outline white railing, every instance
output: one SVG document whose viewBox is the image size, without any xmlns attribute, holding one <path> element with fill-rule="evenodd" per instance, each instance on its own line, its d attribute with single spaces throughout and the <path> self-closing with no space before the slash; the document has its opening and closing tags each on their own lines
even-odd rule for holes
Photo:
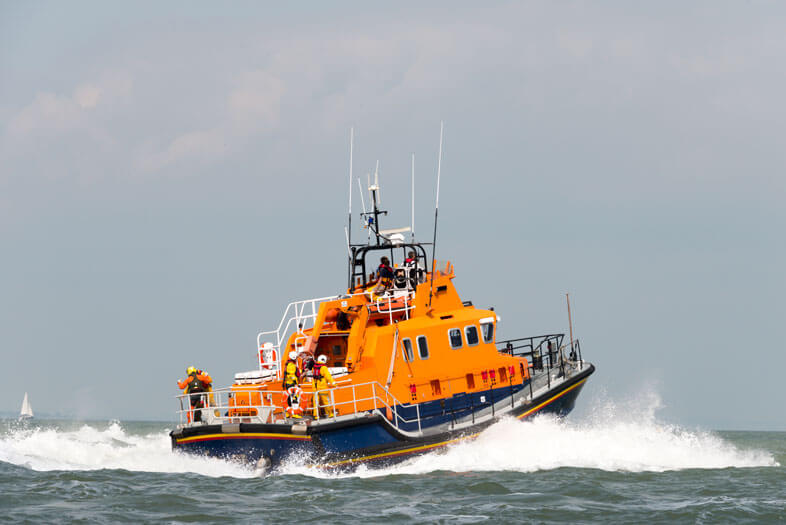
<svg viewBox="0 0 786 525">
<path fill-rule="evenodd" d="M 313 322 L 317 315 L 318 311 L 318 305 L 325 301 L 331 301 L 339 298 L 339 296 L 329 296 L 320 298 L 310 299 L 292 302 L 287 306 L 277 329 L 268 331 L 260 332 L 257 338 L 257 346 L 261 347 L 263 337 L 275 334 L 277 340 L 273 343 L 277 350 L 284 341 L 284 336 L 288 334 L 291 325 L 294 321 L 298 327 L 303 322 L 303 326 L 298 329 L 299 332 L 308 327 L 304 324 L 309 321 Z M 310 312 L 307 313 L 307 306 L 310 306 Z"/>
<path fill-rule="evenodd" d="M 275 371 L 277 379 L 281 378 L 279 364 L 283 358 L 281 347 L 288 339 L 292 330 L 302 335 L 296 341 L 301 349 L 307 338 L 304 332 L 305 329 L 312 328 L 322 302 L 340 299 L 347 299 L 361 295 L 366 296 L 379 312 L 388 314 L 390 323 L 393 323 L 393 313 L 405 312 L 406 319 L 410 319 L 410 312 L 414 308 L 413 303 L 415 292 L 411 290 L 397 290 L 393 289 L 381 296 L 375 296 L 371 291 L 367 291 L 339 296 L 329 296 L 292 302 L 287 306 L 277 329 L 258 333 L 257 340 L 257 353 L 275 351 L 273 362 L 269 361 L 263 366 L 264 359 L 259 359 L 258 365 L 261 372 L 263 369 Z M 273 349 L 265 349 L 263 339 L 274 336 L 275 341 L 271 341 Z M 397 303 L 402 300 L 402 306 Z"/>
<path fill-rule="evenodd" d="M 181 427 L 202 424 L 265 423 L 293 423 L 295 419 L 286 417 L 287 399 L 284 392 L 280 390 L 239 389 L 235 388 L 195 394 L 185 394 L 177 396 L 181 407 L 178 411 Z M 300 399 L 307 401 L 307 411 L 314 413 L 314 419 L 335 421 L 339 417 L 348 416 L 361 417 L 370 412 L 376 412 L 385 417 L 397 428 L 417 423 L 418 432 L 422 429 L 419 404 L 402 404 L 383 386 L 377 382 L 346 385 L 320 391 L 304 391 Z M 399 412 L 399 406 L 406 407 L 415 406 L 416 415 L 414 419 L 404 418 Z M 341 391 L 351 391 L 351 399 L 336 402 L 336 392 Z M 328 394 L 331 403 L 320 407 L 318 394 Z M 191 398 L 200 399 L 204 405 L 200 408 L 191 408 Z M 320 408 L 331 416 L 319 417 Z M 358 406 L 364 403 L 368 406 L 358 411 Z"/>
<path fill-rule="evenodd" d="M 423 434 L 423 417 L 434 416 L 422 416 L 420 403 L 402 403 L 384 386 L 377 382 L 346 384 L 350 379 L 338 379 L 339 386 L 315 392 L 312 383 L 300 384 L 306 388 L 301 394 L 301 407 L 305 405 L 304 413 L 315 418 L 308 424 L 317 426 L 323 422 L 365 417 L 376 412 L 401 432 Z M 181 427 L 209 424 L 229 424 L 250 423 L 290 425 L 300 420 L 286 415 L 287 397 L 282 390 L 264 390 L 250 386 L 245 388 L 223 389 L 207 393 L 176 395 L 180 403 L 179 415 Z M 451 422 L 453 429 L 468 427 L 482 421 L 503 415 L 523 403 L 529 403 L 551 389 L 557 384 L 568 381 L 574 370 L 552 377 L 551 372 L 558 369 L 550 367 L 540 374 L 529 375 L 529 379 L 517 393 L 498 397 L 487 403 L 481 396 L 480 404 L 470 406 L 470 412 L 459 419 Z M 497 389 L 505 386 L 504 380 L 497 383 L 492 376 L 490 384 L 483 380 L 482 390 Z M 201 396 L 204 406 L 192 409 L 189 398 L 193 396 Z M 448 398 L 453 395 L 452 383 L 464 378 L 447 379 Z M 330 400 L 326 405 L 320 406 L 318 394 L 326 394 Z M 194 422 L 196 411 L 200 414 L 200 421 Z M 319 408 L 325 409 L 326 416 L 321 416 Z M 578 366 L 578 362 L 570 362 L 572 367 Z"/>
</svg>

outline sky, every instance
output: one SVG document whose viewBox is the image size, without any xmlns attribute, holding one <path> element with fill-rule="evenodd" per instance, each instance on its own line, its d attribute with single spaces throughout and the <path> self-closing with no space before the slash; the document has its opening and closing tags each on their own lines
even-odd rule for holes
<svg viewBox="0 0 786 525">
<path fill-rule="evenodd" d="M 346 226 L 350 128 L 355 128 L 354 174 L 363 178 L 379 160 L 383 205 L 391 212 L 384 227 L 406 227 L 410 221 L 410 163 L 416 154 L 416 237 L 430 241 L 433 224 L 440 121 L 445 125 L 436 258 L 454 262 L 459 293 L 481 307 L 494 306 L 501 317 L 500 338 L 568 331 L 564 293 L 571 293 L 575 335 L 597 370 L 579 399 L 578 410 L 643 398 L 656 398 L 660 417 L 678 424 L 714 429 L 786 430 L 786 406 L 780 386 L 786 358 L 780 332 L 784 325 L 786 193 L 786 5 L 779 2 L 437 2 L 433 3 L 299 2 L 29 2 L 0 0 L 0 11 L 0 366 L 4 385 L 0 411 L 16 412 L 26 390 L 36 412 L 87 418 L 174 420 L 176 384 L 190 364 L 210 371 L 217 386 L 229 384 L 235 372 L 254 369 L 257 332 L 275 328 L 289 301 L 341 293 L 346 285 Z"/>
</svg>

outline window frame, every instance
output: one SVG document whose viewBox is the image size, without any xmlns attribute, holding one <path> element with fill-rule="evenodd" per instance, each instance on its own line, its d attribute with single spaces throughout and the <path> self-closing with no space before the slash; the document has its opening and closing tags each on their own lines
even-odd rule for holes
<svg viewBox="0 0 786 525">
<path fill-rule="evenodd" d="M 480 334 L 482 339 L 484 343 L 489 344 L 493 344 L 495 339 L 496 331 L 495 323 L 492 319 L 487 321 L 479 323 L 481 327 Z M 484 330 L 481 328 L 485 325 L 492 325 L 492 331 L 491 338 L 487 341 Z"/>
<path fill-rule="evenodd" d="M 464 338 L 465 336 L 467 346 L 471 347 L 479 345 L 481 340 L 481 335 L 478 331 L 478 326 L 474 324 L 469 324 L 464 327 Z M 467 331 L 470 327 L 474 328 L 476 341 L 474 344 L 470 344 L 469 339 L 467 335 Z"/>
<path fill-rule="evenodd" d="M 449 342 L 451 349 L 455 350 L 463 348 L 464 344 L 464 338 L 462 330 L 457 327 L 449 328 L 447 331 Z M 458 332 L 460 341 L 460 343 L 458 346 L 454 346 L 453 341 L 451 334 L 454 330 Z"/>
<path fill-rule="evenodd" d="M 416 342 L 418 349 L 418 356 L 421 360 L 425 360 L 429 359 L 430 355 L 428 344 L 427 335 L 418 335 L 416 338 Z M 422 339 L 425 343 L 425 351 L 426 349 L 425 357 L 423 357 L 423 353 L 421 347 L 420 340 Z"/>
<path fill-rule="evenodd" d="M 415 357 L 414 348 L 412 344 L 411 338 L 407 337 L 402 339 L 402 354 L 405 362 L 410 363 L 414 361 Z M 407 350 L 405 343 L 405 341 L 409 343 L 409 353 Z M 411 359 L 408 358 L 411 357 Z"/>
</svg>

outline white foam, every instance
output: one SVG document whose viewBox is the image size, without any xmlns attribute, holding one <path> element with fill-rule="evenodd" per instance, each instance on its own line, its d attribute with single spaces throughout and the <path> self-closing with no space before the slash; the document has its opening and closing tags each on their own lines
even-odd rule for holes
<svg viewBox="0 0 786 525">
<path fill-rule="evenodd" d="M 0 460 L 39 471 L 66 470 L 84 471 L 106 469 L 123 469 L 131 471 L 173 473 L 194 473 L 214 477 L 226 476 L 239 477 L 250 477 L 254 475 L 253 471 L 237 464 L 220 460 L 172 453 L 169 436 L 166 431 L 144 435 L 135 435 L 127 433 L 119 422 L 112 422 L 104 430 L 87 424 L 76 430 L 67 431 L 50 428 L 19 429 L 11 431 L 0 437 Z"/>
<path fill-rule="evenodd" d="M 477 439 L 453 445 L 442 453 L 433 453 L 411 459 L 398 465 L 380 469 L 361 468 L 351 475 L 365 477 L 395 474 L 421 474 L 440 470 L 460 472 L 475 471 L 505 471 L 532 472 L 568 467 L 634 472 L 658 472 L 686 469 L 711 469 L 779 466 L 770 452 L 759 450 L 743 450 L 709 431 L 692 430 L 659 421 L 654 415 L 661 403 L 656 395 L 646 394 L 643 398 L 619 409 L 613 403 L 605 403 L 583 419 L 559 419 L 549 416 L 540 416 L 531 421 L 503 420 L 484 431 Z M 301 465 L 285 465 L 283 472 L 325 476 L 332 475 L 308 469 Z"/>
<path fill-rule="evenodd" d="M 369 469 L 363 466 L 351 474 L 330 474 L 293 461 L 283 465 L 278 471 L 284 474 L 301 474 L 320 477 L 349 476 L 367 477 L 395 474 L 421 474 L 440 470 L 460 472 L 475 471 L 506 471 L 531 472 L 567 467 L 600 469 L 608 471 L 651 472 L 697 468 L 710 469 L 779 466 L 769 451 L 740 448 L 711 432 L 687 429 L 660 421 L 655 414 L 661 404 L 656 394 L 646 395 L 620 408 L 609 402 L 589 402 L 597 408 L 587 417 L 560 419 L 543 415 L 532 421 L 503 420 L 484 431 L 477 439 L 456 444 L 443 451 L 413 458 L 401 464 L 380 469 Z M 127 432 L 118 421 L 107 426 L 86 424 L 75 430 L 60 430 L 53 428 L 15 429 L 0 435 L 0 460 L 40 471 L 119 469 L 144 472 L 195 473 L 211 477 L 228 476 L 246 478 L 256 475 L 253 469 L 221 460 L 173 453 L 167 430 L 141 435 Z"/>
</svg>

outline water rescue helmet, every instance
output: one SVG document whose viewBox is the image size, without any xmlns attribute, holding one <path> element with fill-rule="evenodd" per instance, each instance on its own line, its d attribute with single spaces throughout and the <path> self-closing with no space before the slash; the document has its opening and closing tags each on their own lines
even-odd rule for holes
<svg viewBox="0 0 786 525">
<path fill-rule="evenodd" d="M 187 375 L 190 375 L 197 372 L 196 368 L 192 366 L 191 366 L 187 368 Z"/>
<path fill-rule="evenodd" d="M 294 351 L 290 351 L 288 355 L 289 359 L 294 361 L 295 360 L 297 359 L 297 352 L 293 350 Z"/>
<path fill-rule="evenodd" d="M 317 361 L 318 363 L 323 364 L 327 363 L 327 355 L 323 354 L 319 356 L 318 355 Z"/>
</svg>

